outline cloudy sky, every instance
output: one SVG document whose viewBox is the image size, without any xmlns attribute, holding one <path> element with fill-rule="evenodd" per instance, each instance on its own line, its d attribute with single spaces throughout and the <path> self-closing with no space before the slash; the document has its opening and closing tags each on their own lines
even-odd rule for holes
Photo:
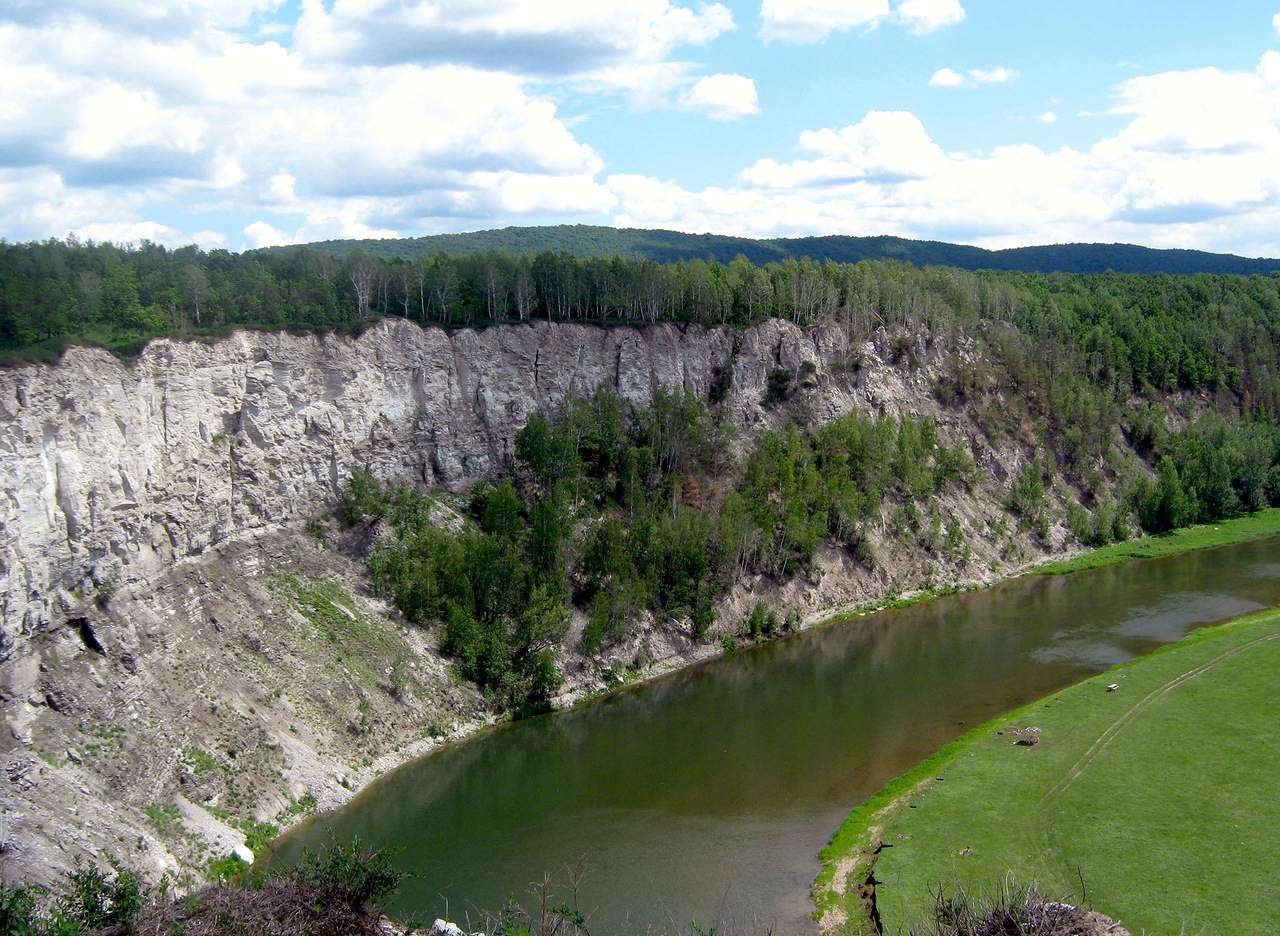
<svg viewBox="0 0 1280 936">
<path fill-rule="evenodd" d="M 107 0 L 6 0 L 0 7 L 0 235 L 12 241 L 63 235 L 241 248 L 324 238 L 410 235 L 520 224 L 580 222 L 765 236 L 888 233 L 993 246 L 1072 241 L 1120 241 L 1280 256 L 1280 7 L 1278 0 L 1073 0 L 1069 3 L 1016 0 Z"/>
</svg>

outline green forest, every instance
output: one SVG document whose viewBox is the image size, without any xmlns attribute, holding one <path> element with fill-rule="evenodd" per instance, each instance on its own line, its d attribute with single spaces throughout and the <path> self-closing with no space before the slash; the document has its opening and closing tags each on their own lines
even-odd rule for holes
<svg viewBox="0 0 1280 936">
<path fill-rule="evenodd" d="M 651 407 L 635 408 L 607 389 L 573 402 L 554 422 L 535 414 L 518 435 L 515 460 L 507 475 L 472 487 L 461 524 L 442 523 L 435 495 L 409 486 L 383 484 L 359 470 L 348 487 L 343 512 L 349 524 L 385 522 L 390 530 L 369 560 L 373 582 L 415 625 L 442 626 L 444 651 L 499 705 L 517 711 L 547 708 L 561 682 L 553 650 L 568 635 L 571 606 L 582 609 L 588 621 L 578 641 L 586 652 L 623 638 L 643 619 L 681 628 L 700 639 L 714 623 L 716 602 L 732 584 L 755 572 L 781 580 L 808 570 L 820 546 L 839 545 L 870 568 L 877 562 L 867 534 L 887 514 L 891 539 L 929 554 L 935 566 L 964 570 L 971 558 L 964 530 L 936 498 L 947 491 L 974 486 L 977 471 L 965 446 L 943 444 L 931 419 L 869 417 L 856 411 L 809 431 L 792 426 L 763 433 L 740 461 L 730 460 L 727 431 L 696 395 L 658 393 Z M 1180 431 L 1169 431 L 1153 410 L 1143 409 L 1128 428 L 1156 469 L 1155 476 L 1117 457 L 1118 497 L 1098 499 L 1091 509 L 1073 501 L 1066 517 L 1052 518 L 1049 491 L 1069 470 L 1049 459 L 1032 461 L 1011 485 L 1006 506 L 1022 528 L 1046 540 L 1050 521 L 1064 518 L 1081 544 L 1094 546 L 1280 504 L 1280 433 L 1272 423 L 1205 416 Z M 735 628 L 740 640 L 767 640 L 799 625 L 761 604 Z"/>
<path fill-rule="evenodd" d="M 887 236 L 851 236 L 837 235 L 764 239 L 712 234 L 690 234 L 668 230 L 617 228 L 590 224 L 519 227 L 398 239 L 335 240 L 313 243 L 309 247 L 342 257 L 357 249 L 385 259 L 413 259 L 436 254 L 469 255 L 497 252 L 519 253 L 566 253 L 579 258 L 619 256 L 663 262 L 698 259 L 728 264 L 739 256 L 758 264 L 794 259 L 855 263 L 864 260 L 897 260 L 921 266 L 949 266 L 970 270 L 1008 270 L 1030 272 L 1218 274 L 1269 274 L 1280 270 L 1280 260 L 1250 258 L 1192 250 L 1149 248 L 1124 244 L 1067 244 L 989 250 L 971 246 Z M 284 252 L 295 248 L 283 247 L 269 249 Z"/>
<path fill-rule="evenodd" d="M 664 264 L 615 256 L 579 259 L 566 254 L 492 253 L 385 261 L 358 250 L 341 259 L 310 249 L 242 254 L 146 244 L 132 247 L 53 240 L 36 244 L 0 244 L 0 352 L 8 361 L 54 357 L 70 342 L 89 342 L 130 354 L 152 337 L 215 335 L 233 327 L 357 331 L 388 315 L 452 327 L 539 320 L 609 324 L 666 322 L 742 327 L 776 317 L 806 326 L 838 321 L 859 338 L 881 327 L 978 336 L 1023 392 L 1060 396 L 1060 376 L 1074 374 L 1122 399 L 1130 392 L 1229 391 L 1243 410 L 1275 414 L 1280 401 L 1276 355 L 1280 340 L 1280 274 L 1264 277 L 984 272 L 876 261 L 848 264 L 789 259 L 757 266 L 740 257 L 726 264 L 693 260 Z M 1049 377 L 1037 388 L 1033 370 Z"/>
</svg>

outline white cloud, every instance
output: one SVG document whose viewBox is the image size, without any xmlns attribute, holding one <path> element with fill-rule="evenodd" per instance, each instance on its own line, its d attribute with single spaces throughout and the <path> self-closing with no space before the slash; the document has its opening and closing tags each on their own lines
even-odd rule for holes
<svg viewBox="0 0 1280 936">
<path fill-rule="evenodd" d="M 889 0 L 763 0 L 761 7 L 761 35 L 766 41 L 779 40 L 798 42 L 813 42 L 823 40 L 832 32 L 875 26 L 890 15 Z"/>
<path fill-rule="evenodd" d="M 895 16 L 901 22 L 909 26 L 914 34 L 921 35 L 960 23 L 966 18 L 966 13 L 959 0 L 901 0 L 895 11 Z"/>
<path fill-rule="evenodd" d="M 760 113 L 756 86 L 751 78 L 734 74 L 714 74 L 700 79 L 680 96 L 679 101 L 682 108 L 701 112 L 716 120 L 732 120 Z"/>
<path fill-rule="evenodd" d="M 283 0 L 61 0 L 57 3 L 46 0 L 10 0 L 6 17 L 20 23 L 56 22 L 79 18 L 117 25 L 127 32 L 144 32 L 152 35 L 185 33 L 201 28 L 235 29 L 247 25 L 254 17 L 272 13 L 283 5 Z"/>
<path fill-rule="evenodd" d="M 961 22 L 967 17 L 960 0 L 899 0 L 891 10 L 889 0 L 762 0 L 760 34 L 767 41 L 779 40 L 805 43 L 822 41 L 832 33 L 863 28 L 871 29 L 883 22 L 893 22 L 906 27 L 915 35 L 923 35 Z"/>
<path fill-rule="evenodd" d="M 948 67 L 944 67 L 935 72 L 928 83 L 932 87 L 956 88 L 966 86 L 966 78 L 958 72 Z"/>
<path fill-rule="evenodd" d="M 1019 76 L 1016 70 L 1001 65 L 990 69 L 971 68 L 963 74 L 949 67 L 941 68 L 932 75 L 929 82 L 930 87 L 957 88 L 971 88 L 980 86 L 1010 83 L 1017 80 Z"/>
<path fill-rule="evenodd" d="M 1280 53 L 1269 52 L 1253 72 L 1225 72 L 1215 69 L 1167 73 L 1132 79 L 1118 86 L 1112 115 L 1127 119 L 1123 129 L 1085 149 L 1044 150 L 1032 145 L 1005 146 L 978 153 L 944 153 L 913 114 L 870 114 L 849 128 L 806 131 L 797 142 L 810 157 L 785 164 L 763 158 L 742 173 L 741 185 L 690 191 L 672 182 L 631 175 L 611 175 L 607 182 L 620 201 L 615 223 L 763 236 L 827 233 L 869 234 L 880 233 L 959 240 L 997 247 L 1035 242 L 1112 240 L 1229 250 L 1255 255 L 1280 253 L 1280 65 Z"/>
<path fill-rule="evenodd" d="M 305 220 L 299 232 L 386 233 L 440 228 L 452 218 L 519 219 L 534 213 L 599 213 L 612 209 L 616 198 L 597 178 L 603 166 L 598 154 L 575 137 L 539 84 L 517 74 L 444 64 L 369 67 L 317 61 L 272 42 L 248 41 L 215 26 L 222 21 L 247 24 L 275 0 L 239 0 L 238 12 L 212 3 L 173 6 L 170 15 L 204 19 L 189 32 L 163 30 L 115 32 L 105 16 L 95 21 L 86 2 L 0 24 L 0 167 L 12 196 L 0 199 L 0 227 L 10 238 L 36 238 L 88 230 L 164 240 L 185 234 L 169 225 L 148 226 L 150 217 L 184 211 L 284 213 Z M 665 4 L 637 48 L 648 43 L 660 52 L 678 41 L 703 41 L 725 26 L 723 8 L 712 6 L 694 12 Z M 720 118 L 747 107 L 744 91 L 711 83 L 694 101 Z M 170 7 L 133 8 L 147 22 Z M 679 87 L 694 84 L 693 76 L 678 68 Z"/>
<path fill-rule="evenodd" d="M 815 155 L 814 159 L 781 164 L 766 157 L 741 173 L 742 181 L 751 187 L 781 189 L 836 185 L 856 181 L 885 181 L 927 177 L 945 162 L 945 154 L 929 137 L 923 125 L 915 115 L 907 112 L 871 112 L 858 123 L 839 130 L 823 129 L 801 133 L 799 148 Z"/>
<path fill-rule="evenodd" d="M 1272 23 L 1275 30 L 1277 36 L 1280 36 L 1280 13 L 1277 13 L 1273 18 Z"/>
<path fill-rule="evenodd" d="M 1002 66 L 998 66 L 991 69 L 971 69 L 968 73 L 969 78 L 980 85 L 1003 84 L 1015 81 L 1018 77 L 1018 71 Z"/>
<path fill-rule="evenodd" d="M 622 64 L 660 61 L 680 46 L 706 44 L 734 27 L 732 15 L 722 3 L 710 3 L 694 9 L 659 0 L 563 0 L 541 4 L 518 0 L 493 0 L 481 4 L 470 0 L 335 0 L 329 10 L 322 0 L 304 0 L 294 36 L 298 48 L 306 55 L 355 63 L 446 63 L 542 75 L 581 75 Z"/>
<path fill-rule="evenodd" d="M 243 232 L 246 248 L 253 249 L 285 245 L 295 243 L 292 238 L 279 229 L 264 221 L 258 220 L 244 227 Z"/>
<path fill-rule="evenodd" d="M 1057 114 L 1053 111 L 1046 111 L 1040 115 L 1037 119 L 1040 123 L 1048 125 L 1056 124 L 1059 119 Z"/>
</svg>

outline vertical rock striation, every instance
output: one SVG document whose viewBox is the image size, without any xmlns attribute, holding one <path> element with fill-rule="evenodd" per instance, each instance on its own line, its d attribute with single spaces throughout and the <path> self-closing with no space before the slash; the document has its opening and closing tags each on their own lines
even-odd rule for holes
<svg viewBox="0 0 1280 936">
<path fill-rule="evenodd" d="M 571 394 L 587 394 L 606 384 L 634 403 L 648 403 L 656 389 L 687 389 L 705 396 L 729 374 L 721 412 L 747 430 L 768 420 L 762 403 L 771 374 L 780 369 L 824 385 L 814 397 L 818 420 L 853 406 L 848 341 L 836 326 L 810 331 L 776 320 L 745 331 L 659 325 L 643 329 L 543 323 L 450 332 L 389 319 L 356 338 L 242 331 L 212 344 L 158 339 L 129 364 L 97 349 L 71 348 L 56 365 L 31 365 L 0 372 L 0 658 L 45 622 L 65 617 L 97 594 L 144 581 L 156 572 L 230 538 L 309 515 L 336 496 L 354 466 L 366 465 L 378 476 L 456 488 L 496 470 L 511 457 L 514 437 L 532 412 L 555 412 Z"/>
</svg>

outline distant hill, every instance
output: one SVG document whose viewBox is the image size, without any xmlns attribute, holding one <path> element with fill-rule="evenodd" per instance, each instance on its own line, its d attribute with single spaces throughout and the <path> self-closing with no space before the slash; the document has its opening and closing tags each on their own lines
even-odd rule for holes
<svg viewBox="0 0 1280 936">
<path fill-rule="evenodd" d="M 698 258 L 729 263 L 739 254 L 756 263 L 803 257 L 844 262 L 867 260 L 903 260 L 919 266 L 938 265 L 974 270 L 984 269 L 1032 272 L 1219 274 L 1268 274 L 1280 271 L 1280 259 L 1256 259 L 1194 250 L 1156 249 L 1124 244 L 1066 244 L 993 250 L 936 241 L 921 241 L 889 236 L 830 236 L 766 239 L 583 225 L 519 227 L 401 239 L 320 241 L 306 246 L 342 257 L 357 247 L 384 259 L 411 258 L 438 253 L 464 255 L 494 251 L 521 253 L 562 252 L 581 257 L 617 255 L 663 262 Z"/>
</svg>

